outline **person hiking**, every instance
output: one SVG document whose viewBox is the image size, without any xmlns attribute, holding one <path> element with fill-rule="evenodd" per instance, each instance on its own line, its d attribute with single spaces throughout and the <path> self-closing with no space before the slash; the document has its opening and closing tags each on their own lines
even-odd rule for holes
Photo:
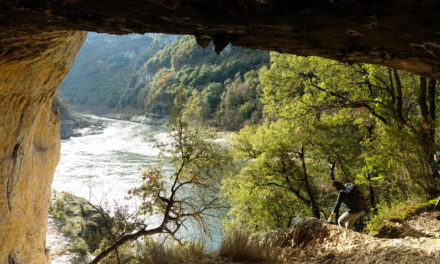
<svg viewBox="0 0 440 264">
<path fill-rule="evenodd" d="M 338 224 L 340 227 L 344 227 L 348 229 L 351 229 L 356 220 L 363 215 L 363 210 L 366 205 L 366 201 L 363 195 L 354 184 L 348 183 L 345 186 L 337 180 L 333 180 L 331 185 L 334 190 L 338 192 L 338 197 L 334 208 L 327 221 L 329 223 L 331 223 L 334 215 L 339 212 L 339 208 L 342 202 L 347 210 L 343 215 L 338 218 Z"/>
</svg>

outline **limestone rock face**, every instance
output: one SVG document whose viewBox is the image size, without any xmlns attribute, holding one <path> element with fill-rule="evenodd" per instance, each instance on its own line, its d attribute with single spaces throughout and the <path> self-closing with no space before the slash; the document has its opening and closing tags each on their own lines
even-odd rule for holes
<svg viewBox="0 0 440 264">
<path fill-rule="evenodd" d="M 59 159 L 59 113 L 54 102 L 55 94 L 60 83 L 69 70 L 74 59 L 86 36 L 86 32 L 74 31 L 56 31 L 52 32 L 39 32 L 34 34 L 15 32 L 14 36 L 0 40 L 2 47 L 5 51 L 0 58 L 0 218 L 0 263 L 44 263 L 48 262 L 45 251 L 45 241 L 47 221 L 47 214 L 50 197 L 50 189 L 54 171 Z"/>
</svg>

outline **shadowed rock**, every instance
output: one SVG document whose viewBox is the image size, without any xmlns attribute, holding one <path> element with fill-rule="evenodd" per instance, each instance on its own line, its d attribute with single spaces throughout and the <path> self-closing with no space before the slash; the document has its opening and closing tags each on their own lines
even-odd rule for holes
<svg viewBox="0 0 440 264">
<path fill-rule="evenodd" d="M 96 1 L 80 0 L 74 1 L 37 0 L 33 1 L 8 1 L 0 6 L 0 55 L 21 58 L 35 55 L 35 49 L 24 52 L 20 46 L 14 45 L 17 39 L 29 34 L 66 30 L 83 30 L 118 34 L 156 32 L 197 35 L 201 45 L 206 47 L 206 40 L 213 39 L 216 44 L 216 51 L 220 52 L 228 43 L 248 48 L 272 50 L 303 55 L 315 55 L 347 62 L 367 62 L 385 65 L 439 79 L 440 75 L 440 21 L 438 17 L 440 2 L 435 0 L 419 1 L 374 1 L 352 0 L 347 1 L 317 0 L 306 1 L 254 0 L 227 0 L 211 1 L 189 0 L 156 0 Z M 40 43 L 40 49 L 50 44 L 43 39 Z"/>
</svg>

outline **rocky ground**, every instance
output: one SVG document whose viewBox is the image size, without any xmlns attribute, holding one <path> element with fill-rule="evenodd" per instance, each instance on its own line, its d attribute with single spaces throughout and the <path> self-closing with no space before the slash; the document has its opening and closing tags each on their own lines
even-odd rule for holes
<svg viewBox="0 0 440 264">
<path fill-rule="evenodd" d="M 248 244 L 255 248 L 262 250 L 270 250 L 270 261 L 263 261 L 258 263 L 320 264 L 371 263 L 401 263 L 428 264 L 440 263 L 440 221 L 436 219 L 440 213 L 436 212 L 426 212 L 395 224 L 408 231 L 402 238 L 379 238 L 338 227 L 314 218 L 307 219 L 290 229 L 286 230 L 275 230 L 263 235 L 253 235 Z M 52 263 L 74 263 L 75 255 L 68 250 L 70 240 L 61 233 L 56 220 L 50 218 L 47 242 Z M 220 258 L 212 254 L 209 258 L 197 263 L 212 264 L 216 263 L 233 264 L 245 264 L 256 263 L 255 260 L 236 262 L 224 257 Z"/>
<path fill-rule="evenodd" d="M 104 126 L 102 120 L 93 120 L 89 118 L 83 116 L 77 115 L 74 120 L 68 119 L 62 119 L 60 122 L 60 135 L 61 139 L 67 139 L 71 137 L 77 137 L 90 135 L 94 135 L 103 133 Z"/>
<path fill-rule="evenodd" d="M 435 218 L 440 214 L 437 212 L 427 212 L 409 219 L 400 224 L 419 232 L 408 232 L 414 236 L 406 236 L 402 238 L 378 238 L 328 224 L 322 220 L 310 218 L 300 223 L 294 228 L 284 231 L 273 231 L 262 238 L 254 238 L 260 243 L 265 240 L 269 240 L 273 244 L 282 244 L 277 255 L 279 261 L 285 263 L 333 264 L 340 263 L 422 263 L 426 264 L 431 263 L 440 263 L 440 221 Z"/>
<path fill-rule="evenodd" d="M 436 238 L 440 240 L 440 212 L 425 212 L 420 215 L 409 219 L 401 224 L 405 227 L 410 228 L 418 233 L 420 237 Z"/>
<path fill-rule="evenodd" d="M 59 220 L 49 216 L 48 223 L 48 230 L 46 236 L 46 247 L 49 252 L 49 258 L 53 264 L 70 264 L 80 257 L 78 253 L 74 253 L 70 251 L 70 245 L 73 241 L 73 238 L 65 235 L 61 230 L 63 223 Z"/>
<path fill-rule="evenodd" d="M 48 227 L 46 238 L 46 247 L 52 264 L 82 264 L 90 262 L 91 256 L 87 251 L 89 247 L 96 248 L 102 238 L 98 234 L 98 227 L 102 224 L 97 220 L 101 219 L 97 211 L 93 208 L 83 199 L 66 192 L 57 192 L 53 190 L 51 197 L 51 203 L 49 208 Z M 80 239 L 84 245 L 79 243 Z"/>
</svg>

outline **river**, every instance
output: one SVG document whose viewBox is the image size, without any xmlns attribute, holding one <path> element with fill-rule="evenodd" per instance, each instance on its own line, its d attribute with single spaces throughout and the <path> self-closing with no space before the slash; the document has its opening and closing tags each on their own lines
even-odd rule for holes
<svg viewBox="0 0 440 264">
<path fill-rule="evenodd" d="M 119 204 L 127 204 L 133 211 L 136 206 L 136 201 L 130 202 L 125 199 L 128 190 L 140 185 L 142 180 L 139 173 L 139 168 L 159 163 L 158 156 L 159 150 L 155 145 L 161 142 L 170 142 L 168 135 L 168 128 L 164 125 L 149 125 L 100 117 L 87 114 L 89 118 L 102 120 L 105 127 L 102 134 L 74 137 L 61 141 L 61 149 L 60 160 L 55 173 L 52 188 L 58 191 L 67 191 L 97 204 L 103 204 L 106 200 L 111 204 L 115 201 Z M 216 219 L 210 219 L 211 225 L 216 227 L 211 230 L 213 237 L 207 239 L 207 249 L 213 249 L 218 248 L 222 230 L 220 221 Z M 172 174 L 173 168 L 165 163 L 164 170 Z"/>
</svg>

